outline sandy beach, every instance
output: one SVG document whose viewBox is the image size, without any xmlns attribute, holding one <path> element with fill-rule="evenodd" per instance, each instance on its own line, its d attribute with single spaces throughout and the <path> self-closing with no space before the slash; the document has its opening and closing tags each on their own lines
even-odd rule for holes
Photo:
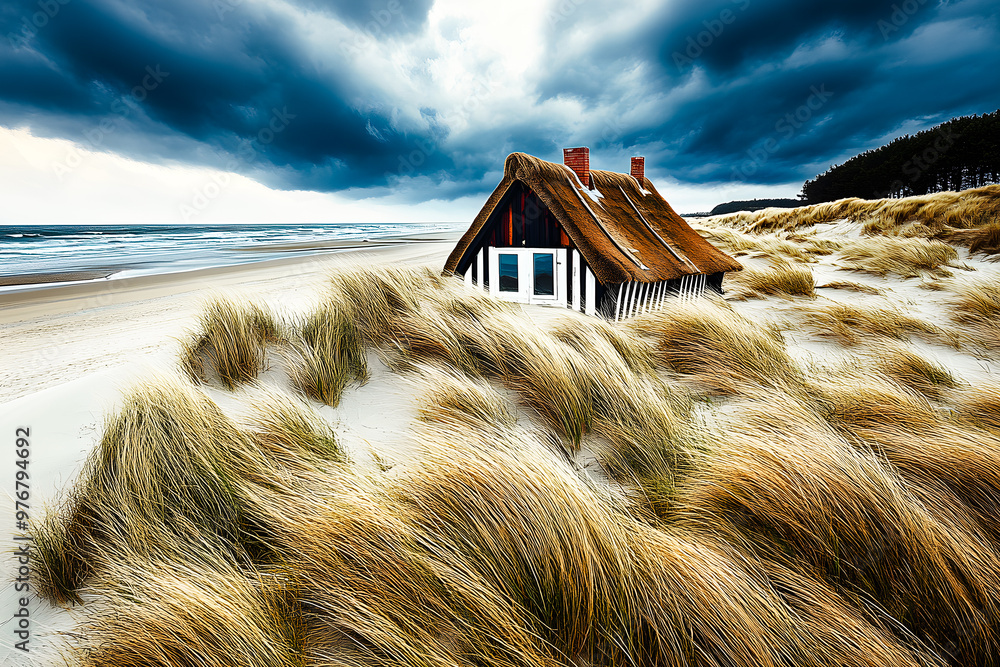
<svg viewBox="0 0 1000 667">
<path fill-rule="evenodd" d="M 131 383 L 154 374 L 176 372 L 179 341 L 194 326 L 201 307 L 213 295 L 228 294 L 276 306 L 290 316 L 313 305 L 322 293 L 324 276 L 335 267 L 377 263 L 442 266 L 456 239 L 438 233 L 367 241 L 309 245 L 301 249 L 334 251 L 233 266 L 0 293 L 0 432 L 12 442 L 17 428 L 30 428 L 31 517 L 38 517 L 76 477 L 88 452 L 99 440 L 103 424 Z M 356 427 L 346 438 L 356 444 L 393 427 L 394 420 L 383 418 L 375 425 L 367 417 L 376 405 L 383 413 L 408 409 L 406 392 L 375 372 L 369 384 L 348 396 L 337 411 Z M 0 642 L 0 664 L 59 664 L 54 633 L 73 627 L 73 613 L 33 598 L 31 610 L 34 625 L 32 662 L 24 663 L 22 654 L 13 652 L 13 635 L 5 631 Z M 13 474 L 4 476 L 5 501 L 0 512 L 5 535 L 16 535 Z M 18 569 L 15 557 L 8 548 L 0 577 L 13 583 Z M 0 603 L 4 609 L 16 609 L 17 594 L 13 585 L 3 586 Z M 221 392 L 216 392 L 221 405 L 228 398 Z"/>
<path fill-rule="evenodd" d="M 274 303 L 293 311 L 316 300 L 324 273 L 339 264 L 377 262 L 442 265 L 455 240 L 436 233 L 411 237 L 323 245 L 324 249 L 336 252 L 271 260 L 243 265 L 0 293 L 0 337 L 3 341 L 4 364 L 0 365 L 0 404 L 76 379 L 85 374 L 161 358 L 168 359 L 176 353 L 175 342 L 193 323 L 193 318 L 210 294 L 233 291 L 252 299 Z"/>
<path fill-rule="evenodd" d="M 371 484 L 400 493 L 435 468 L 424 461 L 432 450 L 426 442 L 438 437 L 436 467 L 465 455 L 462 437 L 477 437 L 475 427 L 452 420 L 440 392 L 449 386 L 465 392 L 464 397 L 494 397 L 517 426 L 480 437 L 520 438 L 531 445 L 518 451 L 535 464 L 506 459 L 502 446 L 479 462 L 492 473 L 526 477 L 518 465 L 555 465 L 586 493 L 598 493 L 587 502 L 625 502 L 627 483 L 614 471 L 619 436 L 643 440 L 651 428 L 690 428 L 709 438 L 738 437 L 739 446 L 719 448 L 712 457 L 738 456 L 744 448 L 756 452 L 735 462 L 734 475 L 765 460 L 772 438 L 791 453 L 809 436 L 823 447 L 828 429 L 785 442 L 782 427 L 771 427 L 767 417 L 758 433 L 755 410 L 788 410 L 802 400 L 798 383 L 850 406 L 857 391 L 874 391 L 875 410 L 884 396 L 936 423 L 940 420 L 941 435 L 959 433 L 948 415 L 965 409 L 972 388 L 995 386 L 1000 373 L 995 353 L 984 349 L 969 331 L 952 327 L 955 299 L 976 281 L 996 281 L 996 263 L 959 247 L 947 264 L 909 278 L 852 267 L 845 252 L 817 252 L 789 269 L 804 272 L 810 280 L 805 293 L 762 291 L 752 285 L 783 264 L 782 254 L 834 243 L 847 250 L 871 242 L 856 223 L 842 220 L 815 225 L 794 244 L 774 234 L 747 235 L 719 228 L 717 222 L 695 222 L 695 227 L 738 255 L 745 271 L 727 278 L 724 302 L 711 297 L 647 319 L 646 323 L 614 325 L 564 309 L 530 305 L 491 315 L 494 346 L 507 337 L 529 352 L 521 385 L 459 371 L 456 358 L 438 359 L 478 297 L 456 284 L 449 298 L 421 293 L 447 312 L 439 320 L 413 318 L 386 345 L 364 347 L 365 378 L 355 378 L 337 400 L 308 400 L 308 410 L 336 433 L 358 485 Z M 12 447 L 18 432 L 30 441 L 30 518 L 41 518 L 76 482 L 89 452 L 110 432 L 110 418 L 127 410 L 130 393 L 141 380 L 168 385 L 178 378 L 183 340 L 196 329 L 204 305 L 220 295 L 240 304 L 259 304 L 288 322 L 321 311 L 329 274 L 346 268 L 353 276 L 377 266 L 441 269 L 457 237 L 438 233 L 373 242 L 302 244 L 281 248 L 296 255 L 243 265 L 0 293 L 0 431 Z M 728 362 L 744 370 L 756 368 L 758 354 L 775 356 L 764 376 L 737 376 L 733 385 L 724 365 L 704 371 L 681 364 L 659 371 L 644 365 L 642 326 L 663 326 L 658 350 L 670 355 L 670 346 L 699 320 L 732 333 L 725 346 L 764 345 Z M 72 637 L 104 600 L 84 588 L 83 607 L 28 598 L 33 653 L 28 664 L 15 649 L 12 619 L 0 636 L 0 664 L 64 665 L 72 654 Z M 255 407 L 273 396 L 302 397 L 293 372 L 306 362 L 291 346 L 269 346 L 256 379 L 225 390 L 216 374 L 193 392 L 209 400 L 233 424 L 251 423 Z M 581 389 L 619 397 L 605 405 L 625 407 L 582 436 L 575 450 L 560 430 L 559 411 L 542 413 L 550 396 L 566 397 Z M 898 341 L 870 335 L 862 321 L 848 322 L 845 326 L 859 336 L 858 342 L 832 336 L 813 320 L 842 308 L 882 319 L 911 314 L 917 323 Z M 935 403 L 903 384 L 894 384 L 876 355 L 901 355 L 902 345 L 931 367 L 947 369 L 941 385 L 922 388 Z M 0 605 L 20 609 L 16 586 L 20 564 L 10 548 L 0 573 L 9 584 L 0 592 Z M 14 472 L 4 477 L 6 500 L 0 515 L 10 537 L 24 533 L 16 522 Z M 576 352 L 568 344 L 576 330 L 609 336 L 602 347 Z M 533 393 L 524 380 L 548 364 L 565 364 Z M 614 371 L 578 376 L 569 372 L 615 362 Z M 426 341 L 431 357 L 403 354 L 404 348 Z M 698 401 L 669 407 L 668 397 L 690 392 Z M 428 405 L 439 405 L 439 423 L 429 426 L 423 415 Z M 637 370 L 607 341 L 634 346 L 627 353 Z M 552 505 L 561 526 L 564 509 L 562 496 Z M 690 410 L 675 423 L 671 410 Z M 804 420 L 799 427 L 829 428 Z M 853 445 L 835 444 L 854 457 Z M 629 535 L 650 526 L 631 525 Z"/>
</svg>

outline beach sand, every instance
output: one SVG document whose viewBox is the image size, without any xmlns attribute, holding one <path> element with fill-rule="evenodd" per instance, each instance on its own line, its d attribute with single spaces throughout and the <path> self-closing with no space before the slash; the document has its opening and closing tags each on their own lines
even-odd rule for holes
<svg viewBox="0 0 1000 667">
<path fill-rule="evenodd" d="M 326 273 L 336 268 L 383 263 L 442 267 L 457 237 L 434 234 L 412 239 L 379 240 L 378 244 L 348 243 L 329 253 L 303 255 L 238 266 L 0 293 L 0 433 L 10 455 L 3 483 L 6 495 L 0 516 L 9 544 L 0 574 L 7 582 L 0 591 L 0 608 L 8 619 L 19 607 L 14 585 L 18 564 L 13 553 L 16 530 L 14 513 L 15 431 L 30 427 L 31 516 L 37 518 L 76 477 L 85 458 L 101 436 L 104 419 L 115 410 L 125 390 L 136 381 L 160 373 L 176 373 L 180 339 L 195 326 L 201 307 L 212 295 L 225 294 L 263 303 L 290 316 L 307 312 L 321 297 Z M 767 298 L 729 301 L 734 310 L 756 322 L 783 323 L 788 350 L 803 367 L 856 360 L 857 349 L 844 348 L 802 327 L 802 307 L 836 303 L 895 307 L 942 326 L 949 322 L 948 294 L 921 288 L 921 280 L 874 276 L 842 269 L 833 255 L 809 265 L 818 285 L 845 279 L 882 290 L 876 296 L 835 289 L 820 289 L 812 299 Z M 349 388 L 338 407 L 323 406 L 317 411 L 332 424 L 354 462 L 371 466 L 376 459 L 402 463 L 412 454 L 409 433 L 420 399 L 420 388 L 385 367 L 373 351 L 367 355 L 371 377 L 363 386 Z M 32 629 L 32 661 L 13 649 L 12 620 L 8 620 L 0 637 L 0 664 L 62 664 L 57 652 L 65 646 L 57 633 L 72 630 L 80 610 L 62 609 L 34 599 L 29 606 Z M 914 340 L 912 345 L 926 357 L 952 371 L 959 383 L 995 383 L 1000 375 L 1000 365 L 994 355 L 982 356 L 968 346 L 958 350 L 945 344 Z M 956 281 L 997 273 L 995 264 L 961 249 Z M 228 392 L 206 386 L 205 392 L 226 412 L 236 417 L 255 387 Z M 531 319 L 544 326 L 567 311 L 533 306 L 524 308 Z M 273 359 L 261 377 L 262 384 L 288 383 L 280 359 Z M 843 238 L 855 232 L 849 223 L 836 223 L 821 232 Z M 740 256 L 746 267 L 768 268 L 767 258 Z"/>
<path fill-rule="evenodd" d="M 289 315 L 304 311 L 320 298 L 325 275 L 334 268 L 357 264 L 388 263 L 441 267 L 458 237 L 439 234 L 425 234 L 412 237 L 321 245 L 330 252 L 289 257 L 243 265 L 0 293 L 0 439 L 8 453 L 2 485 L 4 492 L 0 521 L 6 541 L 0 574 L 0 615 L 0 665 L 61 664 L 59 632 L 73 628 L 76 612 L 32 598 L 29 607 L 31 634 L 29 655 L 15 650 L 14 618 L 23 594 L 15 589 L 18 567 L 14 536 L 21 533 L 15 522 L 15 434 L 18 428 L 30 428 L 29 513 L 37 519 L 77 477 L 87 454 L 99 440 L 105 418 L 114 411 L 123 393 L 133 382 L 160 373 L 176 373 L 180 339 L 194 327 L 202 305 L 214 294 L 230 294 L 268 304 Z M 411 394 L 387 373 L 379 373 L 378 360 L 373 358 L 373 380 L 349 396 L 326 416 L 351 425 L 345 434 L 349 446 L 364 451 L 368 442 L 376 438 L 383 449 L 402 439 L 402 426 L 413 417 Z M 224 392 L 208 390 L 223 408 L 233 399 Z M 300 249 L 316 251 L 320 246 L 311 244 Z"/>
</svg>

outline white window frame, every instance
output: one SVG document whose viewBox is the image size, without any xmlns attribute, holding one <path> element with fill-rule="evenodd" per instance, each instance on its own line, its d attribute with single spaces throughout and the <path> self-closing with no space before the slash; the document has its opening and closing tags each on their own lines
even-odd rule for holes
<svg viewBox="0 0 1000 667">
<path fill-rule="evenodd" d="M 490 295 L 501 300 L 528 304 L 567 307 L 568 278 L 567 273 L 567 250 L 563 248 L 509 248 L 489 246 L 489 271 L 490 275 L 489 288 Z M 537 253 L 553 254 L 554 258 L 554 296 L 540 296 L 534 295 L 533 255 Z M 518 256 L 518 292 L 500 292 L 499 287 L 499 258 L 500 254 L 509 254 Z"/>
</svg>

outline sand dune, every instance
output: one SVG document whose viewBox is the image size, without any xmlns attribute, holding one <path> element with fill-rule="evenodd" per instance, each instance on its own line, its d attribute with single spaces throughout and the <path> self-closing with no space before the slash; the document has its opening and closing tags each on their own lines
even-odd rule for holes
<svg viewBox="0 0 1000 667">
<path fill-rule="evenodd" d="M 498 303 L 436 274 L 451 244 L 403 245 L 353 263 L 336 257 L 137 283 L 97 304 L 98 292 L 57 292 L 4 309 L 4 334 L 20 334 L 9 376 L 35 378 L 30 391 L 7 381 L 0 419 L 5 432 L 31 422 L 39 498 L 72 488 L 73 503 L 46 523 L 48 575 L 37 580 L 54 601 L 32 603 L 42 664 L 50 664 L 72 627 L 91 665 L 133 664 L 157 653 L 220 666 L 238 649 L 249 664 L 494 664 L 921 665 L 993 664 L 1000 650 L 1000 520 L 1000 332 L 997 257 L 942 237 L 894 234 L 912 224 L 876 225 L 845 219 L 792 220 L 782 211 L 780 225 L 761 216 L 701 221 L 699 231 L 741 259 L 748 271 L 727 278 L 725 300 L 702 300 L 613 325 L 568 312 Z M 198 320 L 207 298 L 221 292 L 235 305 Z M 167 621 L 180 623 L 180 634 L 160 631 Z"/>
</svg>

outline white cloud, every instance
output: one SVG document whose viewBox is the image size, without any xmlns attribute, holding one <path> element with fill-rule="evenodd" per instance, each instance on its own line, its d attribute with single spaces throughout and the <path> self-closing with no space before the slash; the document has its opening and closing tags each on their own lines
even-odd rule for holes
<svg viewBox="0 0 1000 667">
<path fill-rule="evenodd" d="M 66 140 L 35 137 L 26 129 L 0 128 L 0 196 L 4 202 L 0 218 L 0 224 L 202 223 L 331 222 L 470 222 L 482 203 L 469 198 L 448 202 L 437 200 L 414 204 L 394 200 L 392 196 L 376 200 L 354 200 L 328 193 L 274 190 L 244 176 L 209 168 L 143 163 L 110 153 L 92 151 Z"/>
</svg>

